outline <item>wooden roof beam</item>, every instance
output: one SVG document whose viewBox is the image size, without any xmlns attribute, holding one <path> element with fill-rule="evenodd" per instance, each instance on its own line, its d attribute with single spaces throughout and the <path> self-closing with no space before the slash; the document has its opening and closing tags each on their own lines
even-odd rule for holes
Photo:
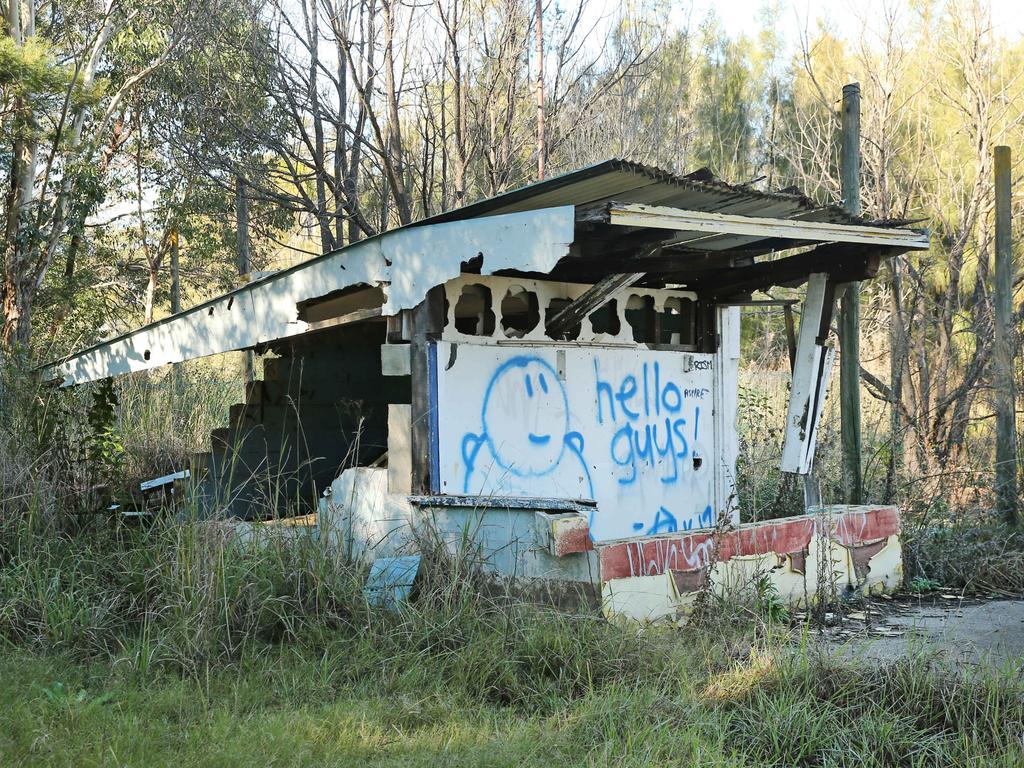
<svg viewBox="0 0 1024 768">
<path fill-rule="evenodd" d="M 777 286 L 796 286 L 806 281 L 811 273 L 827 273 L 834 282 L 847 282 L 853 280 L 869 279 L 876 276 L 882 259 L 893 255 L 899 250 L 894 248 L 865 249 L 847 245 L 822 246 L 791 256 L 707 274 L 696 280 L 688 283 L 688 287 L 706 296 L 719 300 Z"/>
<path fill-rule="evenodd" d="M 694 211 L 662 206 L 612 202 L 602 210 L 586 209 L 577 212 L 577 222 L 595 223 L 601 221 L 618 226 L 662 229 L 680 232 L 698 232 L 710 235 L 741 235 L 762 238 L 778 238 L 795 241 L 849 243 L 879 247 L 886 246 L 905 250 L 923 250 L 929 247 L 929 233 L 911 229 L 750 216 Z"/>
</svg>

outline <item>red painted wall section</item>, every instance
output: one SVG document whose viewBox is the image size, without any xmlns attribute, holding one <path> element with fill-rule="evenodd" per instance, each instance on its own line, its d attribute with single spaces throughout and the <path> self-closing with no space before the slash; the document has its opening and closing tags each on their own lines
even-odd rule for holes
<svg viewBox="0 0 1024 768">
<path fill-rule="evenodd" d="M 889 536 L 900 533 L 900 524 L 898 511 L 895 506 L 870 508 L 854 508 L 837 518 L 834 539 L 845 547 L 859 546 L 876 542 Z"/>
<path fill-rule="evenodd" d="M 816 517 L 803 516 L 747 525 L 718 535 L 716 548 L 715 533 L 708 531 L 678 534 L 620 542 L 598 547 L 601 580 L 660 575 L 666 573 L 690 573 L 703 570 L 714 560 L 724 562 L 734 557 L 772 553 L 782 556 L 806 554 L 815 529 Z M 847 508 L 833 517 L 832 539 L 845 547 L 857 547 L 878 542 L 899 533 L 899 516 L 896 507 L 862 507 Z"/>
</svg>

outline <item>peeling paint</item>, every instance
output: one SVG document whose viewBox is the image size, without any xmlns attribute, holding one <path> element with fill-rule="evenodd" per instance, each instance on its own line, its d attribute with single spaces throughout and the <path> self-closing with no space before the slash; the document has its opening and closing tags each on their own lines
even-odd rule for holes
<svg viewBox="0 0 1024 768">
<path fill-rule="evenodd" d="M 574 235 L 574 206 L 561 207 L 393 230 L 269 276 L 190 309 L 83 350 L 42 370 L 45 378 L 62 380 L 63 387 L 225 352 L 249 348 L 309 332 L 311 325 L 299 319 L 299 306 L 357 284 L 382 287 L 387 297 L 382 313 L 389 316 L 418 305 L 429 289 L 459 275 L 462 262 L 484 254 L 483 273 L 506 269 L 548 272 L 567 254 Z"/>
<path fill-rule="evenodd" d="M 804 516 L 748 525 L 719 534 L 709 531 L 638 541 L 625 541 L 598 547 L 605 613 L 643 622 L 657 621 L 686 611 L 700 588 L 710 579 L 712 589 L 721 594 L 730 594 L 749 587 L 756 578 L 767 578 L 782 601 L 801 604 L 817 593 L 819 571 L 835 573 L 837 587 L 873 594 L 892 591 L 902 583 L 902 555 L 899 537 L 899 515 L 895 507 L 831 507 L 827 550 L 819 552 L 821 539 L 816 532 L 821 516 Z M 671 591 L 662 580 L 666 578 L 672 581 Z"/>
<path fill-rule="evenodd" d="M 594 548 L 590 536 L 589 524 L 586 518 L 580 515 L 558 516 L 551 520 L 551 530 L 552 554 L 557 557 L 589 551 Z"/>
</svg>

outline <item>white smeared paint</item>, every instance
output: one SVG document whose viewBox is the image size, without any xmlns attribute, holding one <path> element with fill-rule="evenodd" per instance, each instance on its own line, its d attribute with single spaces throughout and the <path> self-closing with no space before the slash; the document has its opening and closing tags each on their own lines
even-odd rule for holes
<svg viewBox="0 0 1024 768">
<path fill-rule="evenodd" d="M 674 619 L 680 611 L 681 597 L 669 572 L 657 575 L 609 580 L 602 585 L 602 611 L 608 619 L 622 618 L 644 623 L 654 623 Z"/>
</svg>

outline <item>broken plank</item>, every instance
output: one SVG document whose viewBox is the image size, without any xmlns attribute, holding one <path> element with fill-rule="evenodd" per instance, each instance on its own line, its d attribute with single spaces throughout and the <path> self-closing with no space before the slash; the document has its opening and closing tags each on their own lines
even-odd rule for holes
<svg viewBox="0 0 1024 768">
<path fill-rule="evenodd" d="M 672 207 L 613 202 L 608 209 L 608 222 L 614 225 L 655 228 L 718 234 L 745 235 L 759 237 L 777 237 L 792 240 L 851 243 L 879 246 L 895 246 L 910 250 L 923 250 L 929 247 L 929 234 L 909 229 L 747 216 L 686 210 Z"/>
<path fill-rule="evenodd" d="M 620 290 L 636 283 L 644 276 L 645 272 L 632 272 L 626 273 L 609 275 L 597 282 L 567 306 L 557 313 L 545 326 L 550 336 L 555 337 L 563 331 L 579 323 L 588 315 L 605 304 Z"/>
</svg>

